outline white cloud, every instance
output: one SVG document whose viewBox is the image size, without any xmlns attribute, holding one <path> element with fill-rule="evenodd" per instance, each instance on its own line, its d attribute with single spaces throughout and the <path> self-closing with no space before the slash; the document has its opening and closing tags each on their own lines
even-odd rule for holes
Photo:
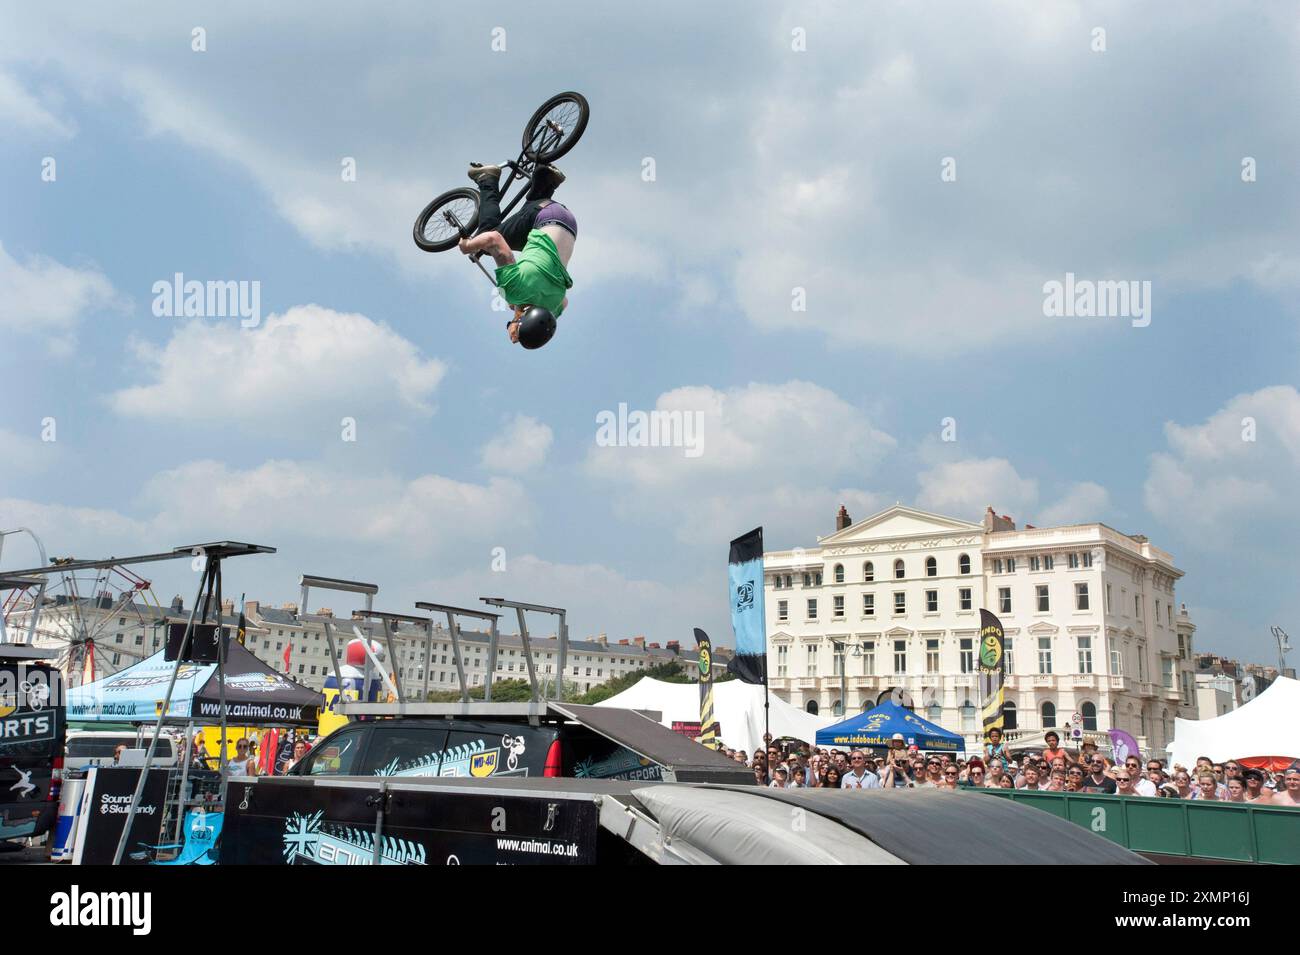
<svg viewBox="0 0 1300 955">
<path fill-rule="evenodd" d="M 1039 507 L 1039 483 L 1037 479 L 1022 476 L 1011 462 L 1003 458 L 966 458 L 961 460 L 939 463 L 919 473 L 917 503 L 925 509 L 971 521 L 981 520 L 987 506 L 992 506 L 997 513 L 1012 517 L 1021 528 L 1028 523 L 1040 526 L 1104 521 L 1110 508 L 1109 494 L 1105 488 L 1094 482 L 1080 482 L 1069 485 L 1058 501 Z"/>
<path fill-rule="evenodd" d="M 423 415 L 432 413 L 432 395 L 447 370 L 441 361 L 424 357 L 416 346 L 384 324 L 356 313 L 341 313 L 316 305 L 303 305 L 267 318 L 259 327 L 244 329 L 236 319 L 183 323 L 162 348 L 137 342 L 133 349 L 147 383 L 117 391 L 109 400 L 120 414 L 154 419 L 235 421 L 248 428 L 289 420 L 306 412 L 359 416 L 366 412 L 395 412 Z"/>
<path fill-rule="evenodd" d="M 671 422 L 681 422 L 682 444 L 664 447 L 601 446 L 594 443 L 599 431 L 593 417 L 593 444 L 584 463 L 587 474 L 618 486 L 615 508 L 625 516 L 662 523 L 668 520 L 681 540 L 691 542 L 724 541 L 760 522 L 773 529 L 774 537 L 807 536 L 810 526 L 832 530 L 834 510 L 846 495 L 864 501 L 865 491 L 831 490 L 865 478 L 896 446 L 895 438 L 873 426 L 866 414 L 825 388 L 807 382 L 793 381 L 778 385 L 757 383 L 721 390 L 705 386 L 686 386 L 659 395 L 653 410 Z M 650 409 L 628 408 L 629 438 L 632 412 Z M 617 407 L 602 410 L 617 419 Z"/>
<path fill-rule="evenodd" d="M 66 139 L 74 135 L 75 129 L 71 122 L 58 117 L 35 96 L 30 93 L 10 74 L 0 71 L 0 124 L 56 139 Z"/>
<path fill-rule="evenodd" d="M 67 351 L 75 341 L 75 327 L 90 313 L 104 309 L 123 310 L 125 303 L 102 272 L 93 267 L 74 268 L 42 256 L 31 256 L 23 264 L 11 257 L 0 242 L 0 329 L 7 333 L 22 333 L 44 338 L 60 351 Z"/>
<path fill-rule="evenodd" d="M 1079 482 L 1068 488 L 1061 500 L 1039 512 L 1038 517 L 1043 526 L 1052 526 L 1079 523 L 1089 523 L 1103 520 L 1111 505 L 1109 494 L 1105 488 L 1093 482 Z"/>
<path fill-rule="evenodd" d="M 1217 535 L 1225 542 L 1241 538 L 1247 526 L 1256 534 L 1267 528 L 1294 528 L 1300 521 L 1300 507 L 1296 498 L 1297 477 L 1300 473 L 1300 392 L 1290 385 L 1269 387 L 1236 396 L 1203 423 L 1184 426 L 1170 421 L 1164 428 L 1169 450 L 1153 455 L 1144 489 L 1146 507 L 1163 522 Z"/>
<path fill-rule="evenodd" d="M 485 484 L 464 483 L 431 473 L 408 479 L 382 473 L 351 474 L 314 463 L 272 461 L 244 470 L 213 461 L 197 461 L 156 475 L 145 484 L 140 503 L 151 512 L 151 523 L 174 534 L 187 527 L 191 536 L 218 533 L 223 539 L 256 540 L 289 537 L 343 544 L 350 542 L 380 545 L 401 556 L 451 552 L 468 540 L 485 540 L 531 520 L 531 508 L 522 486 L 513 480 L 492 478 Z"/>
<path fill-rule="evenodd" d="M 36 437 L 0 428 L 0 474 L 33 473 L 45 470 L 52 466 L 60 452 L 57 442 L 43 441 Z"/>
<path fill-rule="evenodd" d="M 1022 524 L 1025 516 L 1038 502 L 1038 482 L 1034 479 L 1021 477 L 1012 463 L 1003 458 L 969 458 L 936 465 L 918 474 L 917 503 L 924 509 L 972 521 L 979 520 L 987 506 L 993 506 L 997 513 L 1010 515 Z"/>
<path fill-rule="evenodd" d="M 552 428 L 526 415 L 516 415 L 499 434 L 486 443 L 481 450 L 481 462 L 485 469 L 498 472 L 523 473 L 537 469 L 545 460 L 553 440 Z"/>
</svg>

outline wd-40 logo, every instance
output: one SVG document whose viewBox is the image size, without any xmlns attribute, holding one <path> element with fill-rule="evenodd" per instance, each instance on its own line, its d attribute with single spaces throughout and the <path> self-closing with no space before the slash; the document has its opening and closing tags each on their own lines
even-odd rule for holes
<svg viewBox="0 0 1300 955">
<path fill-rule="evenodd" d="M 755 589 L 753 580 L 749 580 L 737 586 L 736 595 L 736 609 L 741 610 L 752 609 L 754 605 L 754 593 Z"/>
<path fill-rule="evenodd" d="M 492 775 L 497 765 L 499 750 L 494 749 L 487 752 L 475 754 L 470 758 L 470 776 L 482 778 Z"/>
</svg>

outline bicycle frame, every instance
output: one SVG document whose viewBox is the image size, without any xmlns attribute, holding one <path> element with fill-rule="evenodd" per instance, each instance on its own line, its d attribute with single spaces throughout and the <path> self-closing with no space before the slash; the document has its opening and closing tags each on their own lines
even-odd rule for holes
<svg viewBox="0 0 1300 955">
<path fill-rule="evenodd" d="M 500 187 L 501 197 L 505 197 L 516 180 L 519 179 L 526 183 L 531 183 L 532 177 L 536 164 L 521 151 L 517 159 L 506 164 L 511 171 Z M 543 130 L 539 140 L 533 149 L 536 154 L 543 155 L 554 147 L 563 136 L 564 129 L 550 120 L 547 128 Z M 502 206 L 501 215 L 503 219 L 508 217 L 527 193 L 527 189 L 521 189 L 510 201 Z"/>
</svg>

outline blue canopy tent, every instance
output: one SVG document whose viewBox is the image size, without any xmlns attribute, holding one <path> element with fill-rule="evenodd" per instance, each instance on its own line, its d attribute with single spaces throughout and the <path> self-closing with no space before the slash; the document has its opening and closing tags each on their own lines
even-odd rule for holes
<svg viewBox="0 0 1300 955">
<path fill-rule="evenodd" d="M 816 746 L 823 747 L 887 748 L 894 733 L 901 733 L 907 746 L 916 745 L 919 749 L 929 751 L 954 752 L 965 751 L 963 736 L 951 732 L 918 716 L 899 704 L 888 700 L 869 711 L 816 731 Z"/>
</svg>

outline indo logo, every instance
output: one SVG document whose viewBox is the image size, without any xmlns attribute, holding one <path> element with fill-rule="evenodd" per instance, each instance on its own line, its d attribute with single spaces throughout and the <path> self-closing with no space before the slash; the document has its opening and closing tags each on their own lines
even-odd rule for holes
<svg viewBox="0 0 1300 955">
<path fill-rule="evenodd" d="M 50 924 L 54 926 L 76 927 L 81 926 L 130 926 L 134 935 L 148 935 L 151 930 L 151 892 L 117 892 L 81 891 L 75 883 L 68 892 L 58 892 L 51 895 Z"/>
</svg>

